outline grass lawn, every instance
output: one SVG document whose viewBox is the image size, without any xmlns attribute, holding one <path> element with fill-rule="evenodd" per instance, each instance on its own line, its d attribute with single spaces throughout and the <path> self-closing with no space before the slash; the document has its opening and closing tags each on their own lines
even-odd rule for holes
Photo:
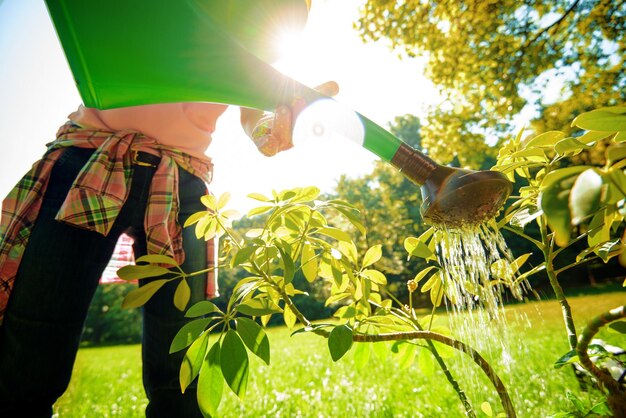
<svg viewBox="0 0 626 418">
<path fill-rule="evenodd" d="M 328 352 L 325 339 L 314 335 L 297 335 L 292 338 L 286 328 L 272 328 L 268 332 L 271 343 L 271 366 L 266 366 L 255 358 L 251 359 L 251 375 L 245 400 L 240 401 L 226 388 L 220 411 L 222 417 L 460 417 L 465 413 L 455 392 L 437 367 L 430 367 L 429 354 L 422 349 L 414 359 L 391 353 L 390 346 L 383 350 L 371 350 L 369 362 L 363 367 L 357 367 L 353 356 L 356 346 L 339 362 L 333 363 Z M 552 363 L 568 350 L 559 304 L 555 301 L 542 301 L 518 305 L 507 309 L 507 326 L 486 330 L 485 335 L 474 345 L 492 365 L 509 390 L 519 417 L 545 417 L 562 409 L 572 409 L 565 392 L 572 391 L 585 402 L 593 402 L 599 398 L 596 393 L 580 393 L 571 368 L 555 369 Z M 83 349 L 79 351 L 70 388 L 54 407 L 59 418 L 87 417 L 142 417 L 146 402 L 141 383 L 140 347 L 135 345 Z M 444 352 L 447 363 L 481 417 L 487 416 L 479 411 L 481 402 L 489 401 L 496 412 L 502 410 L 495 391 L 474 364 L 461 354 Z M 579 330 L 586 319 L 626 302 L 626 292 L 620 291 L 600 295 L 572 297 L 570 301 Z M 622 335 L 603 331 L 598 336 L 613 344 L 626 347 L 626 338 Z"/>
</svg>

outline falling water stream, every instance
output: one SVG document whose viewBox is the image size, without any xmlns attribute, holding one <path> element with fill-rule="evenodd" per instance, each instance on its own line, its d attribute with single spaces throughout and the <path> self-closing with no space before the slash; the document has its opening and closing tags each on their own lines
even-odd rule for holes
<svg viewBox="0 0 626 418">
<path fill-rule="evenodd" d="M 525 354 L 523 334 L 533 326 L 526 315 L 509 310 L 505 312 L 504 303 L 510 301 L 523 301 L 531 294 L 536 296 L 528 282 L 519 275 L 513 256 L 500 232 L 487 223 L 476 227 L 459 230 L 439 229 L 433 234 L 438 261 L 442 268 L 442 279 L 450 329 L 453 337 L 468 344 L 479 351 L 501 373 L 505 381 L 514 374 L 515 367 L 519 367 L 524 364 L 524 359 L 519 357 Z M 464 356 L 459 363 L 456 375 L 462 376 L 469 392 L 474 392 L 480 402 L 486 400 L 485 379 L 472 361 Z M 492 405 L 496 406 L 497 402 L 492 396 Z M 525 400 L 517 399 L 521 404 Z"/>
<path fill-rule="evenodd" d="M 518 280 L 517 269 L 512 267 L 514 260 L 501 233 L 486 224 L 482 224 L 472 229 L 456 230 L 449 230 L 443 229 L 436 232 L 433 237 L 436 243 L 436 253 L 441 266 L 445 291 L 449 305 L 453 311 L 472 311 L 477 308 L 483 309 L 492 319 L 499 319 L 506 294 L 521 301 L 530 288 L 526 280 Z"/>
</svg>

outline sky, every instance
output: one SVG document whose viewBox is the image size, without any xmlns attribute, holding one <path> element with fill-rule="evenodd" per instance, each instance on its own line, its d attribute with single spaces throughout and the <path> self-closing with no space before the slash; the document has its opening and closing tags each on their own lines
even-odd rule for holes
<svg viewBox="0 0 626 418">
<path fill-rule="evenodd" d="M 339 84 L 340 93 L 334 98 L 347 109 L 357 111 L 385 128 L 397 116 L 406 114 L 423 115 L 427 105 L 437 102 L 436 89 L 423 77 L 423 62 L 418 59 L 401 58 L 383 43 L 363 44 L 353 26 L 364 0 L 314 0 L 306 27 L 301 34 L 291 36 L 281 47 L 281 59 L 274 65 L 283 73 L 311 87 L 332 79 Z M 57 129 L 81 102 L 43 0 L 0 0 L 0 195 L 4 196 L 26 171 L 45 151 L 45 144 L 53 140 Z M 369 173 L 377 156 L 339 135 L 326 134 L 317 139 L 310 135 L 299 135 L 296 127 L 295 147 L 274 157 L 265 157 L 258 152 L 240 127 L 238 109 L 231 107 L 218 122 L 211 146 L 207 152 L 215 164 L 214 181 L 210 189 L 217 194 L 231 192 L 231 207 L 244 213 L 256 204 L 246 195 L 252 192 L 270 194 L 272 189 L 279 190 L 293 187 L 316 186 L 323 191 L 331 192 L 342 173 L 354 178 Z"/>
</svg>

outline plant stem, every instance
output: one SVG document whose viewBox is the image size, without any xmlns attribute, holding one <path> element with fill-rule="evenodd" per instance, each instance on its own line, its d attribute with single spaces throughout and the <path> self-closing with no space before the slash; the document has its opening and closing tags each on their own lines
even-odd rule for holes
<svg viewBox="0 0 626 418">
<path fill-rule="evenodd" d="M 597 367 L 590 359 L 587 351 L 589 344 L 593 337 L 599 330 L 603 326 L 626 316 L 626 306 L 621 306 L 610 311 L 604 313 L 592 319 L 583 330 L 581 334 L 576 347 L 576 351 L 581 365 L 598 379 L 601 383 L 609 392 L 608 403 L 612 411 L 614 416 L 623 416 L 626 411 L 626 393 L 621 387 L 619 383 L 606 371 Z"/>
<path fill-rule="evenodd" d="M 432 353 L 447 379 L 459 397 L 466 411 L 468 417 L 472 418 L 476 417 L 471 404 L 467 398 L 465 393 L 447 367 L 443 359 L 439 354 L 436 348 L 430 338 L 423 337 L 426 341 Z M 290 298 L 282 288 L 276 286 L 276 289 L 280 292 L 281 296 L 300 322 L 306 327 L 311 327 L 311 323 L 295 306 Z M 418 321 L 411 317 L 412 324 L 420 330 L 415 332 L 419 332 L 438 335 L 429 331 L 424 331 Z M 493 372 L 488 363 L 476 352 L 468 346 L 460 342 L 457 342 L 462 346 L 466 347 L 477 355 L 486 365 L 489 370 Z M 321 329 L 315 329 L 313 332 L 328 338 L 329 332 Z M 398 335 L 409 334 L 411 333 L 391 333 L 387 334 L 378 334 L 391 336 Z M 508 398 L 508 394 L 499 378 L 494 374 Z M 366 335 L 354 335 L 353 340 L 358 342 L 358 338 Z M 500 388 L 494 382 L 494 386 L 500 395 Z M 513 415 L 506 415 L 515 417 L 513 408 Z M 469 354 L 471 352 L 460 350 Z M 448 339 L 452 342 L 457 340 Z M 371 335 L 370 337 L 376 337 L 376 335 Z M 399 340 L 404 338 L 395 338 Z M 386 341 L 382 339 L 378 341 Z"/>
<path fill-rule="evenodd" d="M 551 285 L 560 304 L 567 333 L 570 349 L 574 349 L 576 347 L 577 341 L 576 331 L 570 305 L 566 298 L 553 267 L 551 262 L 549 262 L 546 269 L 547 274 Z"/>
<path fill-rule="evenodd" d="M 446 378 L 457 394 L 466 411 L 467 417 L 476 417 L 473 408 L 464 391 L 460 386 L 458 382 L 451 373 L 447 366 L 447 365 L 439 353 L 431 339 L 426 339 L 429 348 L 443 372 Z M 420 331 L 424 331 L 424 329 L 416 318 L 412 317 L 414 326 Z M 431 322 L 432 320 L 432 314 L 431 316 Z"/>
<path fill-rule="evenodd" d="M 575 326 L 570 305 L 566 298 L 563 290 L 557 278 L 557 273 L 554 268 L 553 240 L 547 236 L 547 227 L 543 216 L 538 218 L 538 222 L 540 229 L 542 241 L 543 242 L 542 251 L 546 264 L 546 271 L 551 286 L 561 306 L 565 327 L 567 332 L 570 349 L 575 349 L 577 343 L 577 339 Z"/>
<path fill-rule="evenodd" d="M 438 352 L 432 341 L 427 339 L 428 349 L 432 353 L 447 379 L 457 394 L 465 409 L 468 417 L 476 417 L 472 406 L 465 393 L 449 370 L 445 362 Z M 424 329 L 415 316 L 413 308 L 412 297 L 413 292 L 409 292 L 409 299 L 408 314 L 402 311 L 403 317 L 391 311 L 392 314 L 401 319 L 420 331 L 424 331 Z M 387 292 L 398 305 L 402 307 L 403 306 L 398 299 L 394 296 Z M 434 314 L 434 306 L 431 315 L 429 327 L 431 327 Z"/>
<path fill-rule="evenodd" d="M 605 225 L 603 224 L 600 225 L 583 233 L 574 239 L 569 242 L 564 246 L 553 252 L 553 258 L 557 257 L 559 253 L 560 253 L 582 239 L 586 238 L 588 235 L 600 229 Z"/>
<path fill-rule="evenodd" d="M 425 339 L 431 351 L 445 375 L 447 379 L 459 397 L 469 417 L 476 417 L 472 407 L 465 393 L 449 370 L 433 344 L 432 340 L 437 341 L 450 346 L 471 356 L 475 363 L 479 365 L 493 384 L 497 391 L 508 418 L 516 417 L 516 414 L 505 386 L 486 360 L 477 352 L 469 346 L 457 340 L 429 331 L 420 330 L 412 332 L 400 332 L 384 334 L 371 335 L 361 334 L 353 335 L 353 341 L 358 342 L 369 342 L 386 341 L 406 339 Z M 301 323 L 306 327 L 312 327 L 311 323 L 295 306 L 287 294 L 281 289 L 277 287 L 283 299 Z M 315 329 L 311 332 L 328 338 L 330 332 L 320 329 Z M 417 321 L 412 321 L 416 327 L 422 328 Z"/>
<path fill-rule="evenodd" d="M 519 236 L 534 244 L 536 246 L 541 250 L 543 246 L 541 242 L 520 231 L 519 231 L 514 228 L 509 227 L 505 225 L 501 228 L 508 231 L 514 233 Z"/>
<path fill-rule="evenodd" d="M 427 331 L 415 331 L 411 332 L 403 332 L 373 335 L 361 334 L 353 335 L 353 341 L 358 342 L 375 342 L 400 340 L 423 339 L 436 341 L 454 348 L 469 355 L 476 364 L 480 367 L 496 389 L 507 417 L 514 418 L 517 416 L 511 399 L 506 388 L 501 380 L 489 364 L 478 352 L 468 345 L 462 342 L 435 332 Z"/>
<path fill-rule="evenodd" d="M 559 269 L 555 271 L 556 276 L 557 275 L 564 271 L 576 266 L 581 265 L 590 261 L 593 261 L 598 259 L 602 257 L 596 255 L 592 256 L 584 259 L 570 264 Z M 620 254 L 622 249 L 618 249 L 618 250 L 611 252 L 607 254 L 607 258 L 609 258 Z"/>
</svg>

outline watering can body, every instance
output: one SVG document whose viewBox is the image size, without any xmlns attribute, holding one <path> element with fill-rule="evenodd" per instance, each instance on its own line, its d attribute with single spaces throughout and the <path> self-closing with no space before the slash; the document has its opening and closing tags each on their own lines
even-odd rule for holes
<svg viewBox="0 0 626 418">
<path fill-rule="evenodd" d="M 272 59 L 272 42 L 282 30 L 304 26 L 307 16 L 307 6 L 305 0 L 179 0 L 175 1 L 153 0 L 109 0 L 102 2 L 78 0 L 45 0 L 85 107 L 103 109 L 159 103 L 184 102 L 216 102 L 272 111 L 280 104 L 289 104 L 296 96 L 312 102 L 325 96 L 275 70 L 268 62 Z M 362 115 L 358 115 L 365 128 L 363 146 L 389 162 L 401 141 Z"/>
<path fill-rule="evenodd" d="M 270 86 L 284 84 L 284 95 L 292 93 L 295 86 L 264 62 L 262 56 L 272 52 L 257 46 L 255 54 L 248 51 L 254 44 L 245 45 L 241 39 L 246 35 L 244 24 L 257 15 L 258 19 L 269 13 L 277 15 L 289 6 L 289 13 L 283 12 L 284 20 L 295 26 L 304 24 L 307 12 L 305 2 L 292 0 L 246 1 L 178 0 L 174 2 L 159 0 L 109 0 L 105 1 L 63 0 L 45 0 L 76 82 L 80 94 L 86 106 L 102 109 L 167 102 L 206 101 L 271 108 L 274 101 L 283 99 Z M 264 14 L 256 13 L 261 5 L 268 11 Z M 245 3 L 255 10 L 244 13 Z"/>
</svg>

